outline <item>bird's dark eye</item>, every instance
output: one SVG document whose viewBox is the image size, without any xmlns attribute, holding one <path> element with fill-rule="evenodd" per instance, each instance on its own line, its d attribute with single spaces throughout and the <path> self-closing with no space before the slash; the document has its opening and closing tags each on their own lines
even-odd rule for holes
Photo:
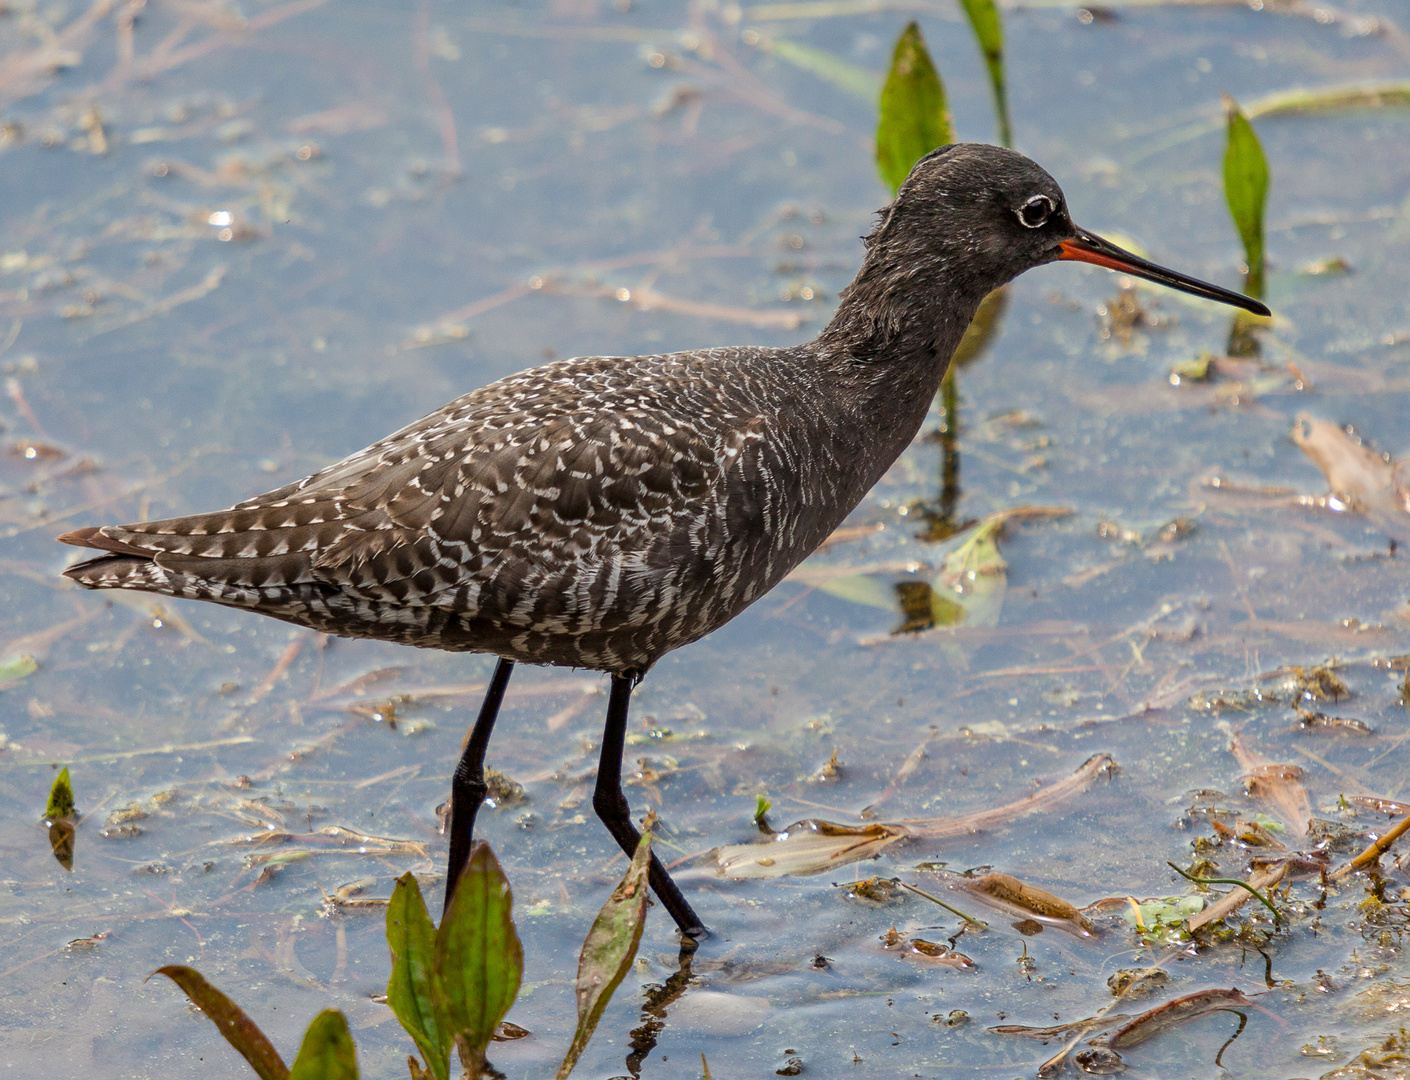
<svg viewBox="0 0 1410 1080">
<path fill-rule="evenodd" d="M 1056 207 L 1053 202 L 1048 196 L 1039 194 L 1031 197 L 1022 204 L 1016 212 L 1021 223 L 1027 228 L 1038 228 L 1044 225 Z"/>
</svg>

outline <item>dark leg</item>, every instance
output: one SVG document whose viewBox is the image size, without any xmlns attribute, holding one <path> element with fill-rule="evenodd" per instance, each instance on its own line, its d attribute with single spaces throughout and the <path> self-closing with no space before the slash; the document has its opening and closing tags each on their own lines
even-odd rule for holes
<svg viewBox="0 0 1410 1080">
<path fill-rule="evenodd" d="M 641 835 L 632 822 L 629 805 L 621 787 L 621 769 L 630 695 L 638 679 L 634 676 L 623 676 L 613 674 L 608 711 L 593 802 L 595 811 L 628 857 L 633 856 Z M 707 937 L 707 931 L 653 851 L 649 875 L 651 887 L 685 936 L 694 939 Z"/>
<path fill-rule="evenodd" d="M 489 740 L 514 664 L 512 660 L 499 658 L 475 724 L 466 743 L 453 777 L 449 833 L 450 838 L 443 911 L 448 910 L 460 877 L 468 861 L 476 815 L 488 791 L 483 774 L 483 764 Z"/>
</svg>

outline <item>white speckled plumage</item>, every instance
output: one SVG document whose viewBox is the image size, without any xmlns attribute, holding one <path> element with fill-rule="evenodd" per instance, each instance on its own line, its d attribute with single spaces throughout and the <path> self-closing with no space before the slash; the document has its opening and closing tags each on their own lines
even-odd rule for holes
<svg viewBox="0 0 1410 1080">
<path fill-rule="evenodd" d="M 495 382 L 313 476 L 213 514 L 82 531 L 65 538 L 113 552 L 69 570 L 70 576 L 95 588 L 134 588 L 239 606 L 329 632 L 445 649 L 486 651 L 525 661 L 641 673 L 661 655 L 718 627 L 774 585 L 833 529 L 877 478 L 853 453 L 832 451 L 850 411 L 829 403 L 835 374 L 813 349 L 719 349 L 656 356 L 578 358 L 548 365 Z"/>
</svg>

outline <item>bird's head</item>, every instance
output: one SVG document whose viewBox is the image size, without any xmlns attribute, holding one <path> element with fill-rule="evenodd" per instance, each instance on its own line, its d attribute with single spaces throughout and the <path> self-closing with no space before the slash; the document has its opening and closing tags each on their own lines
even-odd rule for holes
<svg viewBox="0 0 1410 1080">
<path fill-rule="evenodd" d="M 1061 260 L 1089 262 L 1265 316 L 1270 311 L 1260 302 L 1147 261 L 1073 224 L 1062 189 L 1044 169 L 1018 152 L 982 144 L 952 144 L 937 149 L 918 161 L 867 241 L 871 255 L 885 264 L 892 275 L 916 281 L 938 280 L 955 293 L 979 298 L 1030 268 Z"/>
</svg>

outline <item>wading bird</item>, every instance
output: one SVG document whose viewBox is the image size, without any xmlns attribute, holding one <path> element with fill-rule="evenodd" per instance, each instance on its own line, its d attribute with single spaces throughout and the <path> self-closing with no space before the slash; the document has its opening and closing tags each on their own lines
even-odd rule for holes
<svg viewBox="0 0 1410 1080">
<path fill-rule="evenodd" d="M 321 632 L 500 657 L 453 779 L 446 905 L 468 856 L 475 817 L 486 793 L 482 759 L 515 662 L 581 667 L 610 673 L 611 688 L 593 805 L 628 856 L 640 840 L 619 780 L 631 691 L 659 658 L 723 625 L 776 585 L 838 526 L 916 436 L 960 338 L 986 295 L 1025 271 L 1058 260 L 1085 261 L 1266 315 L 1259 302 L 1156 266 L 1074 225 L 1058 183 L 1026 156 L 992 146 L 959 143 L 937 149 L 918 162 L 865 241 L 864 262 L 827 327 L 810 343 L 781 348 L 726 347 L 648 356 L 574 358 L 531 369 L 480 388 L 377 443 L 308 477 L 218 512 L 150 522 L 81 528 L 58 539 L 102 552 L 64 572 L 90 589 L 133 589 L 245 608 Z M 700 936 L 704 925 L 654 855 L 649 882 L 684 935 Z"/>
</svg>

